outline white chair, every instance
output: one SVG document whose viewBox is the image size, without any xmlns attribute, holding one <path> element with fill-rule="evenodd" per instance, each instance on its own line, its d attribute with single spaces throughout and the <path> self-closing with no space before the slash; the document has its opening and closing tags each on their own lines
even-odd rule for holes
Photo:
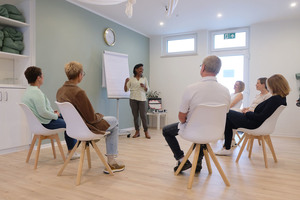
<svg viewBox="0 0 300 200">
<path fill-rule="evenodd" d="M 210 175 L 212 172 L 209 156 L 210 155 L 222 178 L 224 182 L 227 186 L 231 186 L 217 159 L 209 143 L 223 138 L 225 125 L 227 109 L 227 105 L 198 105 L 194 111 L 193 111 L 192 115 L 183 132 L 178 134 L 184 139 L 193 142 L 189 150 L 174 175 L 178 175 L 181 170 L 183 166 L 190 156 L 194 148 L 195 149 L 193 162 L 192 167 L 189 178 L 188 189 L 191 189 L 198 159 L 200 150 L 200 145 L 205 144 L 207 148 L 203 150 L 208 170 Z"/>
<path fill-rule="evenodd" d="M 46 139 L 50 139 L 52 147 L 54 159 L 56 158 L 56 156 L 54 144 L 54 138 L 56 141 L 62 157 L 65 162 L 65 157 L 62 146 L 59 139 L 58 132 L 62 132 L 65 131 L 65 128 L 53 129 L 48 129 L 43 126 L 33 113 L 28 106 L 20 102 L 20 106 L 24 112 L 31 132 L 34 136 L 32 140 L 26 161 L 28 163 L 35 144 L 37 139 L 38 139 L 38 143 L 34 168 L 35 170 L 37 167 L 40 151 L 41 144 L 42 140 Z"/>
<path fill-rule="evenodd" d="M 78 147 L 81 142 L 81 151 L 80 160 L 77 173 L 76 185 L 80 185 L 83 163 L 84 159 L 85 151 L 87 152 L 88 166 L 91 169 L 91 161 L 89 145 L 90 143 L 94 149 L 104 165 L 111 175 L 113 175 L 113 172 L 100 151 L 95 142 L 95 140 L 98 140 L 102 138 L 111 132 L 103 132 L 103 134 L 96 134 L 90 131 L 76 109 L 71 103 L 67 102 L 59 103 L 61 102 L 54 102 L 57 104 L 60 111 L 66 123 L 66 127 L 68 135 L 73 138 L 77 139 L 77 142 L 64 164 L 58 173 L 58 176 L 60 176 Z"/>
<path fill-rule="evenodd" d="M 236 129 L 239 131 L 243 131 L 245 136 L 243 143 L 240 150 L 237 158 L 236 159 L 237 164 L 238 162 L 247 142 L 248 142 L 249 148 L 249 153 L 248 157 L 251 158 L 251 156 L 253 144 L 254 139 L 259 139 L 257 140 L 261 141 L 262 146 L 265 165 L 266 168 L 268 168 L 267 156 L 266 152 L 265 143 L 266 142 L 270 149 L 273 157 L 274 161 L 277 162 L 276 154 L 275 153 L 270 136 L 273 132 L 275 128 L 277 121 L 278 118 L 280 114 L 286 106 L 280 105 L 276 110 L 269 118 L 265 120 L 261 126 L 255 129 L 250 129 L 242 128 Z"/>
</svg>

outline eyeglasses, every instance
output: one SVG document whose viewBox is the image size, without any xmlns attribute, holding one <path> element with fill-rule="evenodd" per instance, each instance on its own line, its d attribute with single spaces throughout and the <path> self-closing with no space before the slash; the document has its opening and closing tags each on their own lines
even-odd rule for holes
<svg viewBox="0 0 300 200">
<path fill-rule="evenodd" d="M 202 67 L 202 63 L 200 66 L 200 70 Z"/>
<path fill-rule="evenodd" d="M 86 71 L 82 71 L 82 76 L 85 76 L 86 73 L 84 72 Z"/>
</svg>

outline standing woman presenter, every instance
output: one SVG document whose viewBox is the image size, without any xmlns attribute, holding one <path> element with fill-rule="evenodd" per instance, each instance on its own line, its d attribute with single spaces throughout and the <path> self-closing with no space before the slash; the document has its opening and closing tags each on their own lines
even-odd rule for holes
<svg viewBox="0 0 300 200">
<path fill-rule="evenodd" d="M 140 136 L 139 125 L 139 116 L 140 116 L 144 130 L 146 139 L 151 139 L 151 137 L 149 133 L 148 132 L 147 119 L 146 98 L 146 93 L 149 89 L 149 87 L 148 82 L 146 77 L 143 77 L 143 64 L 138 64 L 134 66 L 133 72 L 134 76 L 125 80 L 124 89 L 126 93 L 129 89 L 130 91 L 130 105 L 132 112 L 134 120 L 135 130 L 136 130 L 135 134 L 133 138 L 139 137 Z"/>
</svg>

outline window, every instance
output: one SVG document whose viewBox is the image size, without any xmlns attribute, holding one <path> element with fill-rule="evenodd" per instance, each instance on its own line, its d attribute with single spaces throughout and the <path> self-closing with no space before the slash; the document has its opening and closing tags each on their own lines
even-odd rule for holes
<svg viewBox="0 0 300 200">
<path fill-rule="evenodd" d="M 175 56 L 192 55 L 197 53 L 197 34 L 195 33 L 193 34 L 189 34 L 170 36 L 166 36 L 162 38 L 162 56 Z"/>
<path fill-rule="evenodd" d="M 211 43 L 211 51 L 226 50 L 236 50 L 247 49 L 248 47 L 248 29 L 244 28 L 242 29 L 237 29 L 225 30 L 216 32 L 212 32 Z"/>
</svg>

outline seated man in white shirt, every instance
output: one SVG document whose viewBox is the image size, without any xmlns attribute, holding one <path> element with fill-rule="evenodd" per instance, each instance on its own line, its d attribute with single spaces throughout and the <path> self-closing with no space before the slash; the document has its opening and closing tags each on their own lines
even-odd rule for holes
<svg viewBox="0 0 300 200">
<path fill-rule="evenodd" d="M 193 111 L 198 104 L 208 104 L 213 105 L 220 104 L 224 104 L 228 105 L 228 111 L 229 109 L 231 100 L 229 92 L 227 88 L 217 82 L 216 76 L 219 72 L 221 67 L 221 60 L 216 56 L 207 56 L 204 60 L 201 66 L 200 73 L 202 79 L 198 82 L 188 86 L 185 90 L 183 94 L 178 116 L 180 122 L 175 123 L 168 125 L 163 128 L 163 134 L 174 155 L 174 156 L 177 161 L 177 166 L 174 167 L 174 171 L 176 171 L 181 162 L 184 157 L 184 152 L 182 151 L 176 138 L 178 134 L 179 130 L 182 131 L 191 116 Z M 201 146 L 200 152 L 196 169 L 196 172 L 200 172 L 202 168 L 203 149 L 206 146 Z M 181 171 L 188 169 L 193 165 L 188 160 L 183 167 Z"/>
</svg>

